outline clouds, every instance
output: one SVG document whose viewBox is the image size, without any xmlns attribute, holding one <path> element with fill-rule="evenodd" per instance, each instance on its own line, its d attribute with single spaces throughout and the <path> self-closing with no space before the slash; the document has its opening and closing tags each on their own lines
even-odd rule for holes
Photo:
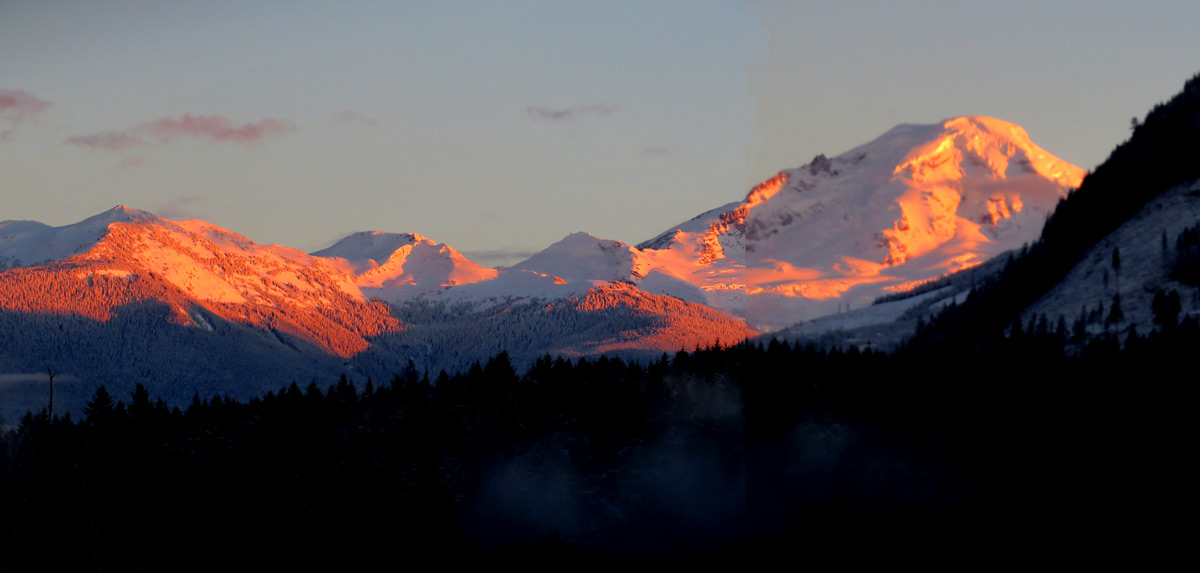
<svg viewBox="0 0 1200 573">
<path fill-rule="evenodd" d="M 285 120 L 273 119 L 265 119 L 259 122 L 236 126 L 228 119 L 218 116 L 192 116 L 185 113 L 179 120 L 169 117 L 141 125 L 141 129 L 156 137 L 162 143 L 168 143 L 179 137 L 193 137 L 213 143 L 230 142 L 247 145 L 260 143 L 264 138 L 296 131 L 295 125 Z"/>
<path fill-rule="evenodd" d="M 153 143 L 166 144 L 180 138 L 192 138 L 211 143 L 233 143 L 250 146 L 261 144 L 265 139 L 297 131 L 296 125 L 286 120 L 269 118 L 257 122 L 238 125 L 227 118 L 217 115 L 211 116 L 184 114 L 178 118 L 168 116 L 154 121 L 142 123 L 125 130 L 101 132 L 70 137 L 66 140 L 67 144 L 89 148 L 116 151 L 149 145 Z M 0 140 L 6 139 L 20 124 L 30 121 L 51 107 L 51 103 L 23 90 L 0 89 Z M 360 121 L 370 121 L 359 115 Z"/>
<path fill-rule="evenodd" d="M 122 150 L 144 145 L 147 145 L 145 141 L 136 135 L 126 132 L 103 132 L 95 134 L 81 136 L 77 136 L 67 139 L 68 144 L 101 149 L 112 150 Z"/>
<path fill-rule="evenodd" d="M 28 92 L 20 90 L 12 90 L 0 89 L 0 140 L 5 139 L 15 130 L 16 126 L 35 117 L 51 107 L 52 103 L 40 99 Z"/>
<path fill-rule="evenodd" d="M 143 123 L 123 131 L 112 131 L 72 137 L 67 139 L 68 144 L 98 149 L 119 150 L 148 145 L 152 143 L 167 144 L 179 138 L 192 138 L 211 143 L 233 143 L 250 146 L 261 144 L 266 139 L 296 131 L 295 125 L 285 120 L 270 118 L 254 123 L 237 125 L 225 117 L 183 114 L 180 118 L 167 117 L 154 121 Z"/>
<path fill-rule="evenodd" d="M 527 115 L 531 118 L 537 120 L 555 122 L 575 120 L 591 117 L 602 117 L 611 115 L 619 110 L 618 106 L 610 104 L 585 104 L 556 109 L 538 106 L 530 106 L 526 108 Z"/>
</svg>

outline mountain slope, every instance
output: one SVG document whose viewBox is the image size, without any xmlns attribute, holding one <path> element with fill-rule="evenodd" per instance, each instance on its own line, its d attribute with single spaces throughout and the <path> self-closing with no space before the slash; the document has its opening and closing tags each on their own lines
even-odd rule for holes
<svg viewBox="0 0 1200 573">
<path fill-rule="evenodd" d="M 914 347 L 927 347 L 960 344 L 966 340 L 978 342 L 999 337 L 1022 313 L 1056 286 L 1099 245 L 1150 203 L 1168 191 L 1200 179 L 1200 164 L 1194 160 L 1200 153 L 1200 74 L 1186 82 L 1182 91 L 1166 103 L 1157 105 L 1136 128 L 1131 138 L 1114 149 L 1106 161 L 1084 179 L 1079 189 L 1061 203 L 1046 224 L 1040 240 L 991 280 L 977 287 L 963 304 L 942 314 L 937 321 L 914 340 Z M 1064 313 L 1077 312 L 1078 307 L 1073 303 Z M 1156 285 L 1146 284 L 1145 288 L 1156 289 Z"/>
<path fill-rule="evenodd" d="M 109 319 L 114 308 L 135 302 L 158 301 L 168 305 L 177 324 L 207 327 L 196 311 L 199 307 L 223 319 L 258 328 L 281 331 L 306 340 L 332 354 L 346 357 L 367 348 L 367 337 L 400 327 L 383 304 L 366 302 L 351 277 L 300 251 L 283 247 L 258 245 L 239 235 L 202 221 L 168 221 L 148 213 L 121 206 L 78 223 L 58 228 L 20 224 L 3 256 L 12 261 L 51 253 L 59 257 L 38 266 L 10 269 L 0 275 L 0 310 L 58 314 L 73 313 L 103 321 Z M 48 236 L 50 240 L 40 246 L 34 241 Z M 10 228 L 6 222 L 0 231 Z"/>
<path fill-rule="evenodd" d="M 900 125 L 873 141 L 831 159 L 820 156 L 801 168 L 785 170 L 751 190 L 742 202 L 715 209 L 639 245 L 661 265 L 662 272 L 689 277 L 713 294 L 721 292 L 717 285 L 744 284 L 744 315 L 749 323 L 769 330 L 866 304 L 883 294 L 908 290 L 924 282 L 973 266 L 1036 238 L 1048 213 L 1082 179 L 1083 171 L 1036 146 L 1020 126 L 987 117 L 961 117 L 930 125 Z M 737 311 L 735 297 L 725 296 L 723 304 L 710 297 L 710 305 Z"/>
<path fill-rule="evenodd" d="M 394 374 L 383 367 L 396 355 L 411 358 L 419 369 L 464 370 L 477 362 L 482 363 L 502 350 L 508 352 L 514 364 L 521 368 L 546 355 L 574 358 L 603 354 L 644 361 L 681 350 L 734 345 L 754 334 L 743 322 L 703 305 L 688 303 L 673 297 L 651 294 L 627 283 L 615 282 L 591 287 L 581 295 L 555 299 L 539 297 L 498 297 L 489 304 L 480 306 L 428 297 L 409 301 L 395 309 L 406 330 L 379 336 L 367 351 L 355 357 L 355 364 L 362 372 Z"/>
<path fill-rule="evenodd" d="M 1200 225 L 1200 180 L 1187 184 L 1177 185 L 1152 200 L 1130 219 L 1090 248 L 1062 279 L 1019 315 L 1024 325 L 1045 317 L 1050 324 L 1063 323 L 1093 336 L 1105 332 L 1128 333 L 1131 328 L 1143 334 L 1156 328 L 1154 306 L 1156 297 L 1172 291 L 1179 293 L 1180 317 L 1200 315 L 1200 289 L 1173 276 L 1177 239 L 1189 227 Z M 1112 321 L 1114 301 L 1119 301 L 1121 319 Z"/>
</svg>

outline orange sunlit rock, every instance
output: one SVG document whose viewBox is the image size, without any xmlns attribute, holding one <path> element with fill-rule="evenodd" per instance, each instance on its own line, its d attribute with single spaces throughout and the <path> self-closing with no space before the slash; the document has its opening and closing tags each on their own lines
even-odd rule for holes
<svg viewBox="0 0 1200 573">
<path fill-rule="evenodd" d="M 108 223 L 103 236 L 85 253 L 34 267 L 11 269 L 0 273 L 0 309 L 43 314 L 72 314 L 108 322 L 121 308 L 133 304 L 161 304 L 168 310 L 168 319 L 180 325 L 197 326 L 197 317 L 206 311 L 229 321 L 289 334 L 345 358 L 367 349 L 367 338 L 402 329 L 386 304 L 365 301 L 347 276 L 300 251 L 274 246 L 259 246 L 241 236 L 201 221 L 172 222 L 156 219 Z"/>
<path fill-rule="evenodd" d="M 752 207 L 766 201 L 779 192 L 788 180 L 788 174 L 782 171 L 771 178 L 755 186 L 747 195 L 744 204 L 748 207 Z"/>
</svg>

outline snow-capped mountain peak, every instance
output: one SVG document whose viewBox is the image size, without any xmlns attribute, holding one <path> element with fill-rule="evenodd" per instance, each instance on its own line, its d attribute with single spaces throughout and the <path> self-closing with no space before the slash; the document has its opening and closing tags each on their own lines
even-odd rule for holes
<svg viewBox="0 0 1200 573">
<path fill-rule="evenodd" d="M 489 280 L 496 277 L 499 271 L 481 266 L 468 259 L 451 246 L 437 243 L 416 233 L 392 233 L 370 231 L 353 233 L 326 249 L 314 252 L 312 256 L 323 259 L 329 264 L 354 276 L 355 283 L 365 296 L 396 302 L 426 293 L 451 287 Z"/>
<path fill-rule="evenodd" d="M 73 224 L 56 227 L 33 221 L 0 221 L 0 268 L 25 266 L 64 259 L 88 251 L 108 233 L 111 225 L 115 223 L 166 223 L 162 219 L 150 213 L 121 205 Z"/>
<path fill-rule="evenodd" d="M 873 141 L 831 158 L 821 154 L 803 166 L 782 171 L 751 189 L 743 201 L 709 211 L 638 245 L 660 262 L 662 269 L 699 285 L 720 272 L 723 284 L 742 283 L 745 309 L 737 308 L 738 298 L 710 299 L 708 304 L 744 314 L 750 324 L 770 329 L 868 304 L 880 294 L 905 290 L 925 281 L 975 265 L 995 255 L 1036 239 L 1047 216 L 1070 189 L 1078 186 L 1085 171 L 1054 156 L 1034 144 L 1021 126 L 989 117 L 966 116 L 927 125 L 900 124 Z M 740 280 L 727 280 L 740 272 Z"/>
<path fill-rule="evenodd" d="M 620 241 L 603 239 L 584 232 L 577 232 L 569 235 L 529 258 L 506 269 L 512 271 L 529 271 L 551 274 L 571 283 L 593 281 L 618 281 L 633 282 L 645 277 L 645 262 L 640 259 L 638 250 Z"/>
<path fill-rule="evenodd" d="M 364 265 L 358 272 L 365 271 L 383 264 L 400 249 L 428 239 L 414 233 L 390 233 L 379 231 L 354 232 L 327 248 L 311 253 L 313 256 L 327 258 L 342 258 L 357 266 Z"/>
<path fill-rule="evenodd" d="M 106 219 L 110 222 L 152 222 L 163 221 L 160 217 L 149 212 L 123 205 L 117 205 L 106 211 L 86 220 L 97 219 Z"/>
</svg>

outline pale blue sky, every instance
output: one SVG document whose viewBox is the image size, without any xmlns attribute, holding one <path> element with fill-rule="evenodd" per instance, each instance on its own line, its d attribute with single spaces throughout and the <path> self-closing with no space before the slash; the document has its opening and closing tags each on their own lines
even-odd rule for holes
<svg viewBox="0 0 1200 573">
<path fill-rule="evenodd" d="M 1089 169 L 1128 134 L 1129 119 L 1174 94 L 1200 67 L 1200 2 L 1107 3 L 1095 2 L 612 2 L 0 2 L 0 218 L 70 224 L 121 202 L 173 218 L 197 216 L 255 239 L 314 251 L 355 230 L 418 232 L 471 254 L 535 251 L 577 230 L 634 244 L 712 207 L 741 198 L 752 183 L 823 153 L 834 155 L 876 137 L 899 122 L 928 123 L 963 114 L 989 115 L 1022 124 L 1045 149 Z M 183 124 L 184 114 L 208 118 L 201 125 Z"/>
</svg>

